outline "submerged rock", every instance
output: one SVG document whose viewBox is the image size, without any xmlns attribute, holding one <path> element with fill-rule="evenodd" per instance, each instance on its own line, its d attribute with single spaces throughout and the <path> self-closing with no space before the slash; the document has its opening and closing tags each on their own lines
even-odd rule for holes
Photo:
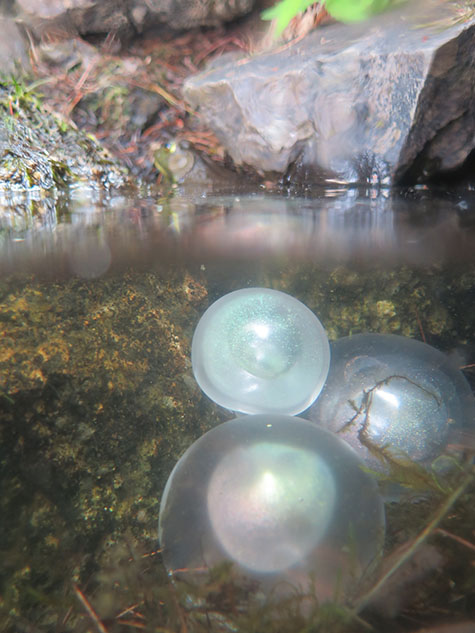
<svg viewBox="0 0 475 633">
<path fill-rule="evenodd" d="M 352 182 L 395 183 L 405 180 L 424 180 L 438 173 L 459 168 L 475 146 L 475 11 L 468 4 L 464 10 L 460 3 L 426 0 L 379 16 L 373 20 L 356 25 L 333 24 L 316 30 L 303 40 L 251 58 L 227 61 L 187 80 L 184 87 L 185 98 L 198 109 L 237 165 L 249 165 L 260 173 L 273 172 L 301 182 L 315 182 L 334 179 Z"/>
</svg>

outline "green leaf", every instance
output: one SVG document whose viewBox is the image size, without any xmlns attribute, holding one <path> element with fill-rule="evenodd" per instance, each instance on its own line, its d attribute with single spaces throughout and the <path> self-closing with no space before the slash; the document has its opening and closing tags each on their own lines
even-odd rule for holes
<svg viewBox="0 0 475 633">
<path fill-rule="evenodd" d="M 329 14 L 335 19 L 339 21 L 348 23 L 362 21 L 386 9 L 394 2 L 400 2 L 400 0 L 324 0 L 325 7 Z M 314 0 L 282 0 L 261 13 L 261 18 L 265 20 L 276 20 L 275 38 L 279 36 L 294 17 L 305 10 L 306 8 L 315 3 Z"/>
<path fill-rule="evenodd" d="M 356 22 L 365 20 L 376 14 L 385 10 L 389 5 L 392 0 L 325 0 L 325 7 L 328 12 L 333 18 L 342 22 Z"/>
<path fill-rule="evenodd" d="M 280 0 L 282 1 L 262 12 L 260 17 L 264 20 L 276 20 L 276 27 L 275 36 L 278 37 L 286 27 L 291 20 L 298 14 L 304 11 L 309 5 L 314 4 L 314 0 Z"/>
</svg>

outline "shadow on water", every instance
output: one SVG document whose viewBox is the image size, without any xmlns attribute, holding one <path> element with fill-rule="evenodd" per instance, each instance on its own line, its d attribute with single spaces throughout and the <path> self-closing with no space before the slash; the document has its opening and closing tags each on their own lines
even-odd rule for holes
<svg viewBox="0 0 475 633">
<path fill-rule="evenodd" d="M 458 469 L 428 496 L 417 489 L 418 476 L 408 474 L 407 495 L 386 507 L 387 534 L 381 570 L 345 604 L 316 606 L 304 616 L 299 611 L 300 597 L 271 606 L 256 600 L 254 587 L 235 583 L 228 566 L 214 570 L 201 588 L 169 583 L 158 549 L 157 530 L 160 496 L 175 462 L 194 441 L 231 415 L 200 392 L 191 372 L 190 343 L 197 321 L 211 302 L 231 290 L 251 286 L 271 287 L 294 295 L 318 315 L 331 340 L 362 332 L 390 333 L 425 341 L 448 354 L 475 387 L 475 252 L 474 191 L 446 193 L 417 188 L 398 191 L 336 189 L 298 196 L 226 191 L 206 194 L 178 190 L 174 197 L 159 199 L 147 194 L 138 197 L 76 189 L 65 198 L 4 198 L 0 218 L 0 629 L 7 631 L 212 631 L 302 631 L 407 633 L 447 623 L 447 632 L 469 631 L 475 620 L 473 570 L 475 508 L 472 461 L 475 433 L 469 429 L 458 441 L 463 453 Z"/>
</svg>

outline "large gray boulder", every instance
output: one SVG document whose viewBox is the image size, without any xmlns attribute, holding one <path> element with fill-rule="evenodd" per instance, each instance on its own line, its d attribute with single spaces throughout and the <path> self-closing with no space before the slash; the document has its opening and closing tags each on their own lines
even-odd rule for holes
<svg viewBox="0 0 475 633">
<path fill-rule="evenodd" d="M 47 31 L 62 30 L 83 35 L 113 33 L 124 35 L 141 32 L 146 28 L 160 24 L 166 24 L 175 29 L 185 29 L 203 25 L 212 26 L 220 24 L 246 14 L 252 9 L 255 0 L 15 0 L 19 16 L 25 23 L 32 26 L 40 35 Z"/>
<path fill-rule="evenodd" d="M 425 0 L 388 12 L 360 25 L 334 24 L 315 30 L 300 42 L 248 58 L 230 60 L 188 79 L 184 87 L 184 95 L 218 137 L 235 163 L 250 166 L 261 173 L 273 172 L 301 182 L 329 181 L 396 183 L 405 180 L 422 180 L 441 172 L 459 168 L 475 146 L 475 14 L 472 5 L 462 14 L 460 2 Z"/>
</svg>

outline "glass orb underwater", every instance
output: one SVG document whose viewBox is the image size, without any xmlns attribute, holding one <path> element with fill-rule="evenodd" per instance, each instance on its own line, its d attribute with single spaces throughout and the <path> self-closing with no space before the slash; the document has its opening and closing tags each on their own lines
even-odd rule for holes
<svg viewBox="0 0 475 633">
<path fill-rule="evenodd" d="M 232 292 L 224 296 L 211 305 L 202 316 L 196 328 L 192 343 L 192 365 L 196 380 L 203 391 L 215 402 L 228 409 L 245 413 L 278 413 L 294 415 L 309 407 L 321 391 L 329 370 L 330 349 L 327 337 L 322 325 L 314 313 L 298 300 L 282 292 L 264 288 L 251 288 Z"/>
<path fill-rule="evenodd" d="M 384 532 L 383 505 L 374 481 L 362 470 L 360 461 L 352 449 L 337 437 L 306 420 L 284 415 L 261 414 L 241 417 L 219 425 L 197 440 L 185 453 L 175 466 L 166 485 L 160 507 L 159 535 L 165 566 L 178 578 L 182 573 L 188 581 L 199 582 L 203 577 L 203 571 L 230 560 L 237 575 L 258 583 L 263 594 L 288 595 L 299 589 L 308 592 L 311 576 L 319 601 L 334 598 L 337 586 L 342 596 L 349 594 L 380 553 Z"/>
<path fill-rule="evenodd" d="M 383 473 L 387 467 L 382 453 L 387 452 L 393 457 L 428 465 L 441 454 L 457 432 L 475 422 L 475 407 L 473 394 L 464 376 L 442 352 L 422 342 L 396 335 L 359 334 L 332 342 L 332 363 L 326 384 L 318 400 L 308 412 L 308 417 L 346 440 L 358 453 L 370 468 Z M 382 449 L 379 455 L 374 449 Z"/>
</svg>

